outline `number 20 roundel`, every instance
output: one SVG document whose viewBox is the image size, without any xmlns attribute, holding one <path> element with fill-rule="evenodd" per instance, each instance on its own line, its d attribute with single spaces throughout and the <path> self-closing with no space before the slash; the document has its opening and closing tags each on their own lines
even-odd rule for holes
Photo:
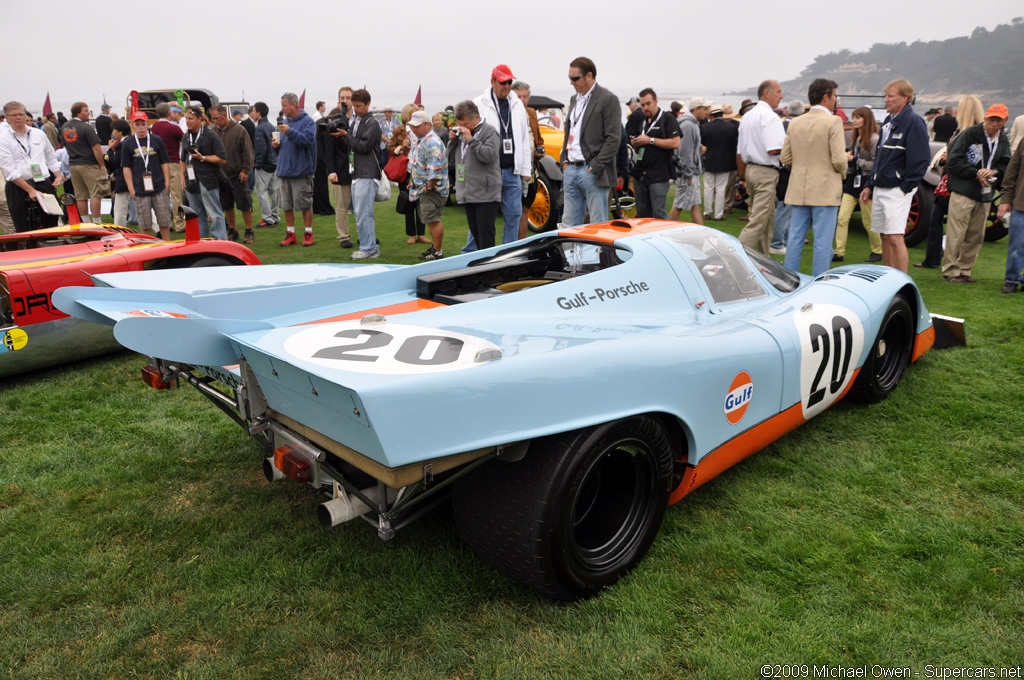
<svg viewBox="0 0 1024 680">
<path fill-rule="evenodd" d="M 844 392 L 849 385 L 864 346 L 864 331 L 860 318 L 850 310 L 837 305 L 815 304 L 809 310 L 796 312 L 795 321 L 800 338 L 800 382 L 803 417 L 810 419 L 834 403 Z"/>
<path fill-rule="evenodd" d="M 483 349 L 498 349 L 497 345 L 473 336 L 445 330 L 390 323 L 363 326 L 357 321 L 317 325 L 294 334 L 284 342 L 284 350 L 295 358 L 333 369 L 385 375 L 418 374 L 458 370 L 480 365 L 475 360 L 476 355 Z"/>
</svg>

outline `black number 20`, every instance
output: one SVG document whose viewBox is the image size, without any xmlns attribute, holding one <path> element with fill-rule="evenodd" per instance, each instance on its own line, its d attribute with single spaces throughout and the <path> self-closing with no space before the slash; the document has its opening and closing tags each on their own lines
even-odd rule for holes
<svg viewBox="0 0 1024 680">
<path fill-rule="evenodd" d="M 445 336 L 419 335 L 405 339 L 394 355 L 395 360 L 412 365 L 443 365 L 457 361 L 465 344 L 462 340 Z M 380 355 L 356 353 L 362 351 L 386 347 L 395 339 L 393 335 L 381 331 L 351 328 L 340 331 L 333 337 L 358 340 L 362 338 L 361 342 L 326 347 L 313 354 L 313 358 L 320 358 L 347 361 L 376 362 Z M 435 341 L 432 354 L 424 358 L 423 353 L 431 346 L 431 341 Z"/>
<path fill-rule="evenodd" d="M 827 390 L 834 395 L 839 391 L 848 370 L 852 356 L 852 341 L 853 335 L 850 323 L 844 317 L 836 316 L 832 318 L 832 330 L 831 337 L 826 328 L 819 324 L 810 325 L 811 346 L 814 353 L 821 353 L 820 362 L 811 386 L 811 391 L 807 404 L 808 409 L 823 400 Z M 827 386 L 821 384 L 825 373 L 831 361 L 831 379 Z"/>
</svg>

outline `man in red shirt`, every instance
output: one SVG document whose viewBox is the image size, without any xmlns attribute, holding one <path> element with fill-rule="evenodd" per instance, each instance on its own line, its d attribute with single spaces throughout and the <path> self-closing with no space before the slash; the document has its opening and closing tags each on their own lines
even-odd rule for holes
<svg viewBox="0 0 1024 680">
<path fill-rule="evenodd" d="M 162 101 L 155 109 L 159 120 L 152 125 L 152 133 L 161 138 L 164 143 L 169 159 L 170 180 L 169 187 L 173 220 L 173 230 L 180 233 L 185 231 L 184 219 L 178 215 L 178 209 L 182 202 L 182 190 L 180 156 L 180 149 L 183 133 L 179 125 L 170 120 L 170 104 Z"/>
</svg>

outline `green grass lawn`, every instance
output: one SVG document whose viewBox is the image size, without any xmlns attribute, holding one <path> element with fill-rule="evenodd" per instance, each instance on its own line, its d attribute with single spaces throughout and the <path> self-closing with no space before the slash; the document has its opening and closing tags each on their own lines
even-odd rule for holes
<svg viewBox="0 0 1024 680">
<path fill-rule="evenodd" d="M 973 286 L 943 283 L 937 270 L 911 270 L 931 311 L 966 318 L 969 347 L 931 352 L 913 366 L 891 398 L 874 406 L 839 405 L 670 507 L 652 551 L 633 573 L 592 600 L 570 606 L 548 602 L 484 565 L 462 544 L 446 506 L 384 542 L 361 520 L 324 532 L 314 516 L 319 497 L 303 485 L 263 481 L 259 446 L 192 389 L 156 392 L 139 380 L 140 356 L 126 353 L 5 380 L 0 387 L 0 678 L 708 678 L 757 678 L 762 664 L 862 666 L 908 667 L 926 677 L 926 667 L 1018 666 L 1024 662 L 1024 408 L 1024 294 L 1000 295 L 1006 246 L 1004 241 L 984 246 Z M 279 248 L 284 228 L 258 230 L 254 250 L 265 263 L 348 261 L 334 237 L 333 217 L 317 217 L 315 246 Z M 390 205 L 376 205 L 383 262 L 412 263 L 425 246 L 406 246 L 403 224 Z M 467 235 L 462 209 L 445 211 L 446 252 L 455 254 Z M 859 263 L 869 253 L 866 236 L 855 215 L 845 263 Z M 437 414 L 437 428 L 458 427 L 458 416 L 426 402 Z M 744 224 L 733 216 L 716 226 L 736 235 Z M 911 250 L 911 263 L 922 259 L 924 247 Z"/>
</svg>

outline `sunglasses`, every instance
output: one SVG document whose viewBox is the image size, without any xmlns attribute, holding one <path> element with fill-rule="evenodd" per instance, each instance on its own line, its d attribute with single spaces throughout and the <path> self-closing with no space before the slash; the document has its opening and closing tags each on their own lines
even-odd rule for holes
<svg viewBox="0 0 1024 680">
<path fill-rule="evenodd" d="M 497 81 L 499 85 L 504 85 L 502 86 L 511 85 L 513 82 L 512 78 L 508 80 L 503 80 L 505 81 L 499 80 Z"/>
<path fill-rule="evenodd" d="M 572 82 L 576 82 L 583 78 L 582 74 L 577 76 L 568 76 L 570 81 Z"/>
</svg>

